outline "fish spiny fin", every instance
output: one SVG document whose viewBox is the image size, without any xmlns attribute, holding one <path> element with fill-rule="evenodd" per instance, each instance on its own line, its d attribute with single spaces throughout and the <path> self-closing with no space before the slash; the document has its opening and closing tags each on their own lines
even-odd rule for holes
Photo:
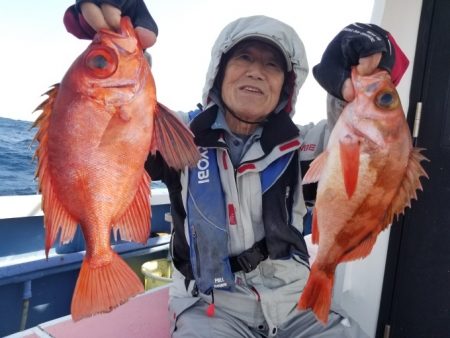
<svg viewBox="0 0 450 338">
<path fill-rule="evenodd" d="M 411 152 L 405 174 L 400 186 L 387 212 L 385 221 L 383 227 L 383 229 L 393 222 L 394 217 L 404 213 L 405 207 L 410 207 L 411 199 L 417 199 L 416 190 L 423 190 L 420 180 L 421 176 L 428 178 L 427 174 L 423 168 L 420 162 L 424 160 L 430 161 L 420 152 L 425 149 L 417 148 L 413 148 Z"/>
<path fill-rule="evenodd" d="M 314 207 L 312 215 L 312 231 L 311 240 L 313 244 L 318 244 L 319 242 L 319 235 L 318 220 L 317 209 L 318 208 Z"/>
<path fill-rule="evenodd" d="M 150 200 L 150 177 L 145 170 L 133 201 L 125 212 L 115 224 L 113 228 L 115 235 L 117 239 L 117 232 L 119 229 L 121 239 L 123 240 L 146 243 L 150 234 L 150 219 L 151 215 Z"/>
<path fill-rule="evenodd" d="M 355 141 L 349 137 L 345 137 L 343 141 L 340 141 L 340 157 L 345 188 L 348 198 L 350 199 L 355 191 L 358 179 L 359 165 L 360 147 L 359 143 Z"/>
<path fill-rule="evenodd" d="M 377 238 L 377 237 L 370 234 L 370 235 L 363 239 L 362 242 L 352 249 L 348 251 L 339 259 L 339 263 L 342 262 L 346 262 L 356 260 L 368 256 L 372 250 Z"/>
<path fill-rule="evenodd" d="M 328 153 L 329 152 L 325 151 L 324 152 L 320 154 L 317 158 L 312 161 L 305 175 L 302 180 L 302 185 L 312 183 L 319 181 L 320 177 L 326 161 L 328 157 Z"/>
<path fill-rule="evenodd" d="M 35 176 L 39 182 L 39 190 L 42 194 L 42 208 L 44 212 L 45 240 L 45 252 L 47 257 L 50 249 L 53 245 L 61 228 L 60 243 L 66 243 L 72 240 L 77 228 L 77 223 L 65 209 L 59 201 L 54 191 L 51 175 L 48 166 L 48 137 L 47 135 L 50 117 L 52 113 L 53 104 L 58 92 L 59 85 L 55 85 L 44 94 L 49 96 L 34 111 L 42 110 L 41 114 L 34 123 L 32 127 L 39 127 L 33 141 L 38 141 L 39 144 L 35 152 L 34 158 L 38 158 L 38 164 Z"/>
<path fill-rule="evenodd" d="M 178 169 L 182 169 L 186 166 L 195 166 L 200 158 L 200 154 L 197 147 L 194 142 L 193 135 L 190 131 L 177 116 L 166 107 L 159 103 L 157 103 L 155 110 L 155 118 L 154 135 L 152 149 L 157 149 L 161 154 L 168 165 L 173 168 Z"/>
<path fill-rule="evenodd" d="M 45 250 L 46 256 L 48 259 L 48 254 L 56 239 L 60 229 L 61 229 L 60 236 L 60 243 L 65 244 L 70 242 L 74 237 L 78 224 L 66 210 L 59 201 L 50 184 L 47 191 L 42 190 L 42 207 L 44 214 L 45 238 Z"/>
<path fill-rule="evenodd" d="M 111 261 L 101 265 L 97 264 L 93 264 L 89 258 L 84 258 L 81 268 L 74 292 L 71 305 L 71 313 L 74 321 L 91 316 L 98 313 L 109 312 L 126 301 L 130 298 L 144 291 L 143 285 L 137 276 L 121 257 L 112 251 L 112 256 Z"/>
<path fill-rule="evenodd" d="M 323 270 L 319 269 L 316 263 L 314 263 L 311 269 L 310 275 L 301 296 L 297 306 L 301 310 L 312 309 L 318 319 L 325 324 L 327 323 L 331 304 L 332 291 L 334 280 L 334 275 L 327 275 Z"/>
</svg>

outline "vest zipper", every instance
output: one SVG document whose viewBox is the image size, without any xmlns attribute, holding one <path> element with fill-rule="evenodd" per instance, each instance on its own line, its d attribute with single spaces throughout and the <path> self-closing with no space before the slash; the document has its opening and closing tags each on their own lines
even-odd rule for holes
<svg viewBox="0 0 450 338">
<path fill-rule="evenodd" d="M 197 273 L 199 278 L 201 277 L 200 261 L 200 257 L 199 252 L 197 245 L 197 236 L 194 227 L 192 227 L 192 235 L 194 250 L 196 258 Z"/>
</svg>

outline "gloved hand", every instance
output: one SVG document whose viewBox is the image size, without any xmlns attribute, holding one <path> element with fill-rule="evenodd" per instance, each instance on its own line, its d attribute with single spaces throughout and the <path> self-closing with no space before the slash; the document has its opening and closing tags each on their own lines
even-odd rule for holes
<svg viewBox="0 0 450 338">
<path fill-rule="evenodd" d="M 130 17 L 142 46 L 145 49 L 152 46 L 156 41 L 158 30 L 156 23 L 150 14 L 143 0 L 76 0 L 76 4 L 69 7 L 64 14 L 64 23 L 68 32 L 81 39 L 92 39 L 97 31 L 103 28 L 117 31 L 120 27 L 120 20 L 121 16 L 126 16 Z"/>
<path fill-rule="evenodd" d="M 391 75 L 393 82 L 397 85 L 407 68 L 409 63 L 408 59 L 388 32 L 373 24 L 354 23 L 346 27 L 330 42 L 325 51 L 319 64 L 313 67 L 313 74 L 315 78 L 324 89 L 333 96 L 343 100 L 349 101 L 353 99 L 354 93 L 350 81 L 345 82 L 350 78 L 351 66 L 356 66 L 359 73 L 367 75 L 380 68 L 388 71 Z"/>
</svg>

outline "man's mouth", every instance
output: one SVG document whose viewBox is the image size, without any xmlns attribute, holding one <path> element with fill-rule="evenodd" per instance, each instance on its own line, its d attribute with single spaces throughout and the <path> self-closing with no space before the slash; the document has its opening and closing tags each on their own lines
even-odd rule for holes
<svg viewBox="0 0 450 338">
<path fill-rule="evenodd" d="M 256 87 L 250 86 L 243 86 L 239 88 L 241 89 L 240 90 L 253 93 L 259 94 L 263 94 L 263 91 Z"/>
</svg>

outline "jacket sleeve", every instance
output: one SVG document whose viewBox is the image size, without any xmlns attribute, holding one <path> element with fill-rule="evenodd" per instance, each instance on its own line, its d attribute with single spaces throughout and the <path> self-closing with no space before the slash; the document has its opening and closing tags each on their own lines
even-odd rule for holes
<svg viewBox="0 0 450 338">
<path fill-rule="evenodd" d="M 330 129 L 327 120 L 322 120 L 316 124 L 311 123 L 304 126 L 298 126 L 300 132 L 300 136 L 302 144 L 299 153 L 301 176 L 302 178 L 309 168 L 311 162 L 325 150 L 330 134 Z M 306 205 L 311 206 L 314 202 L 316 195 L 317 187 L 317 183 L 312 183 L 302 186 L 304 199 L 306 203 Z"/>
<path fill-rule="evenodd" d="M 300 132 L 300 136 L 302 144 L 300 150 L 300 161 L 311 161 L 317 157 L 325 149 L 330 133 L 330 129 L 327 120 L 320 120 L 317 124 L 311 123 L 307 125 L 303 126 L 298 126 Z"/>
<path fill-rule="evenodd" d="M 327 122 L 329 131 L 331 132 L 340 116 L 347 103 L 347 102 L 338 98 L 337 98 L 330 94 L 327 94 Z"/>
</svg>

